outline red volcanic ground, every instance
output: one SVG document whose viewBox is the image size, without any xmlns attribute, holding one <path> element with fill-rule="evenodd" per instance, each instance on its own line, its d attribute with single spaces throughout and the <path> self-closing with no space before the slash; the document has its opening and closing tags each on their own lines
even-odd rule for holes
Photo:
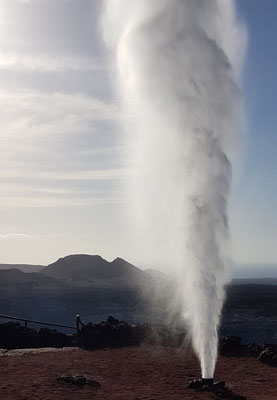
<svg viewBox="0 0 277 400">
<path fill-rule="evenodd" d="M 200 377 L 199 364 L 192 351 L 158 347 L 142 346 L 119 349 L 108 349 L 92 351 L 73 350 L 6 356 L 0 357 L 0 398 L 4 400 L 72 400 L 96 399 L 145 400 L 214 399 L 218 398 L 212 393 L 196 391 L 187 387 L 188 380 Z M 253 358 L 245 358 L 219 357 L 215 375 L 216 380 L 225 380 L 231 390 L 236 394 L 244 395 L 249 400 L 270 400 L 277 399 L 277 369 L 263 364 Z M 100 382 L 102 388 L 96 389 L 86 385 L 82 389 L 71 384 L 57 381 L 57 377 L 63 374 L 78 375 L 88 375 Z"/>
</svg>

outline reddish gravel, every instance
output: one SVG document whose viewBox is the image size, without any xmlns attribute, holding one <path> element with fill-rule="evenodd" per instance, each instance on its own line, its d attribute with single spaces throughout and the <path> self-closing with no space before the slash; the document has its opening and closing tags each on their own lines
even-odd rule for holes
<svg viewBox="0 0 277 400">
<path fill-rule="evenodd" d="M 7 400 L 71 400 L 98 399 L 143 400 L 216 399 L 215 395 L 211 393 L 197 392 L 187 387 L 188 380 L 200 376 L 199 363 L 193 354 L 189 351 L 146 346 L 117 349 L 107 349 L 88 352 L 81 350 L 18 355 L 6 357 L 0 357 L 0 399 Z M 224 379 L 234 393 L 246 396 L 248 400 L 270 400 L 277 399 L 277 369 L 263 364 L 256 359 L 244 358 L 228 358 L 220 357 L 218 361 L 215 376 L 217 380 Z M 56 380 L 58 376 L 64 373 L 74 375 L 88 375 L 100 382 L 102 386 L 99 390 L 89 387 L 78 388 L 66 383 L 61 383 Z"/>
</svg>

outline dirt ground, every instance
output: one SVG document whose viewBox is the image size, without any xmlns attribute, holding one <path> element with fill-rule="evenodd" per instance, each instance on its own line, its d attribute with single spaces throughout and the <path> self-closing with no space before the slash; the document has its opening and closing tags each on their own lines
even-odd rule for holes
<svg viewBox="0 0 277 400">
<path fill-rule="evenodd" d="M 34 400 L 38 399 L 49 400 L 82 400 L 93 399 L 142 400 L 217 399 L 213 393 L 199 392 L 188 388 L 188 380 L 200 377 L 200 370 L 198 361 L 191 351 L 157 347 L 142 346 L 119 349 L 108 349 L 92 351 L 76 350 L 70 350 L 55 352 L 24 353 L 20 355 L 5 356 L 5 354 L 0 357 L 0 400 Z M 216 380 L 225 380 L 232 392 L 246 396 L 248 400 L 270 400 L 277 399 L 277 369 L 260 363 L 257 359 L 245 358 L 219 357 L 215 375 Z M 80 388 L 70 384 L 57 381 L 57 377 L 63 374 L 80 375 L 88 375 L 98 381 L 101 385 L 100 390 L 87 386 Z"/>
</svg>

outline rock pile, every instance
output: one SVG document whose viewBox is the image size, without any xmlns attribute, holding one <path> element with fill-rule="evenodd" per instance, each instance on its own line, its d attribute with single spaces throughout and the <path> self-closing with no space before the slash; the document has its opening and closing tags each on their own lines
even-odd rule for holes
<svg viewBox="0 0 277 400">
<path fill-rule="evenodd" d="M 219 354 L 225 356 L 233 356 L 237 357 L 241 356 L 245 356 L 246 348 L 245 346 L 241 344 L 241 338 L 236 336 L 228 336 L 222 338 L 219 343 Z"/>
<path fill-rule="evenodd" d="M 156 344 L 173 347 L 180 347 L 185 339 L 185 331 L 180 329 L 171 329 L 165 326 L 156 324 L 154 325 L 147 324 L 135 325 L 130 325 L 124 321 L 120 321 L 110 316 L 107 320 L 97 324 L 90 323 L 82 327 L 80 333 L 80 339 L 79 341 L 82 348 L 89 349 L 112 347 L 136 346 L 142 343 Z"/>
<path fill-rule="evenodd" d="M 115 347 L 134 346 L 140 344 L 140 337 L 135 326 L 130 325 L 124 321 L 120 321 L 112 317 L 109 317 L 106 322 L 102 322 L 98 324 L 89 323 L 81 328 L 79 341 L 82 348 L 89 349 L 96 349 L 108 347 Z"/>
<path fill-rule="evenodd" d="M 47 328 L 43 328 L 38 331 L 34 329 L 26 328 L 25 326 L 21 326 L 19 323 L 9 322 L 10 323 L 0 324 L 0 348 L 7 349 L 15 349 L 47 347 L 69 347 L 74 346 L 74 340 L 76 343 L 76 338 L 72 335 L 67 335 L 62 333 L 55 330 L 51 330 Z"/>
<path fill-rule="evenodd" d="M 266 344 L 266 342 L 262 347 L 254 343 L 246 345 L 241 344 L 241 338 L 236 336 L 229 336 L 227 337 L 223 337 L 219 342 L 219 354 L 224 356 L 243 357 L 253 357 L 257 358 L 262 362 L 266 363 L 272 366 L 277 366 L 277 345 Z"/>
<path fill-rule="evenodd" d="M 131 325 L 124 321 L 120 321 L 110 316 L 107 320 L 97 324 L 90 323 L 86 325 L 83 324 L 78 337 L 75 335 L 68 335 L 57 331 L 44 328 L 38 330 L 27 328 L 17 323 L 11 322 L 4 324 L 0 324 L 0 348 L 5 349 L 15 349 L 34 348 L 53 347 L 57 348 L 77 346 L 77 342 L 81 348 L 90 350 L 108 347 L 115 347 L 136 346 L 145 343 L 170 347 L 181 347 L 184 342 L 186 335 L 185 330 L 174 328 L 159 324 L 151 324 Z M 241 338 L 236 336 L 226 336 L 219 340 L 219 354 L 223 356 L 244 357 L 254 357 L 272 366 L 277 366 L 277 345 L 264 344 L 262 347 L 254 343 L 247 345 L 241 344 Z"/>
<path fill-rule="evenodd" d="M 259 353 L 258 359 L 262 362 L 269 364 L 269 365 L 277 367 L 277 351 L 276 346 L 265 344 L 263 349 L 260 354 Z"/>
</svg>

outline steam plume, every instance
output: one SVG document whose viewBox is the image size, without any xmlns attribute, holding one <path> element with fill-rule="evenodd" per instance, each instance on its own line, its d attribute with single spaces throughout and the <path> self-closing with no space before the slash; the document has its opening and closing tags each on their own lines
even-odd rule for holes
<svg viewBox="0 0 277 400">
<path fill-rule="evenodd" d="M 236 138 L 241 126 L 241 96 L 237 82 L 243 59 L 245 39 L 244 28 L 236 19 L 233 0 L 106 0 L 103 13 L 104 40 L 114 49 L 117 61 L 117 85 L 123 108 L 123 125 L 133 150 L 129 162 L 133 172 L 133 180 L 131 185 L 132 201 L 134 213 L 142 230 L 148 233 L 153 251 L 159 254 L 168 253 L 178 271 L 178 284 L 183 306 L 182 313 L 184 319 L 189 326 L 193 345 L 201 363 L 202 377 L 208 379 L 213 377 L 217 354 L 217 333 L 224 296 L 226 246 L 228 241 L 228 228 L 227 207 L 231 178 L 231 158 Z"/>
</svg>

